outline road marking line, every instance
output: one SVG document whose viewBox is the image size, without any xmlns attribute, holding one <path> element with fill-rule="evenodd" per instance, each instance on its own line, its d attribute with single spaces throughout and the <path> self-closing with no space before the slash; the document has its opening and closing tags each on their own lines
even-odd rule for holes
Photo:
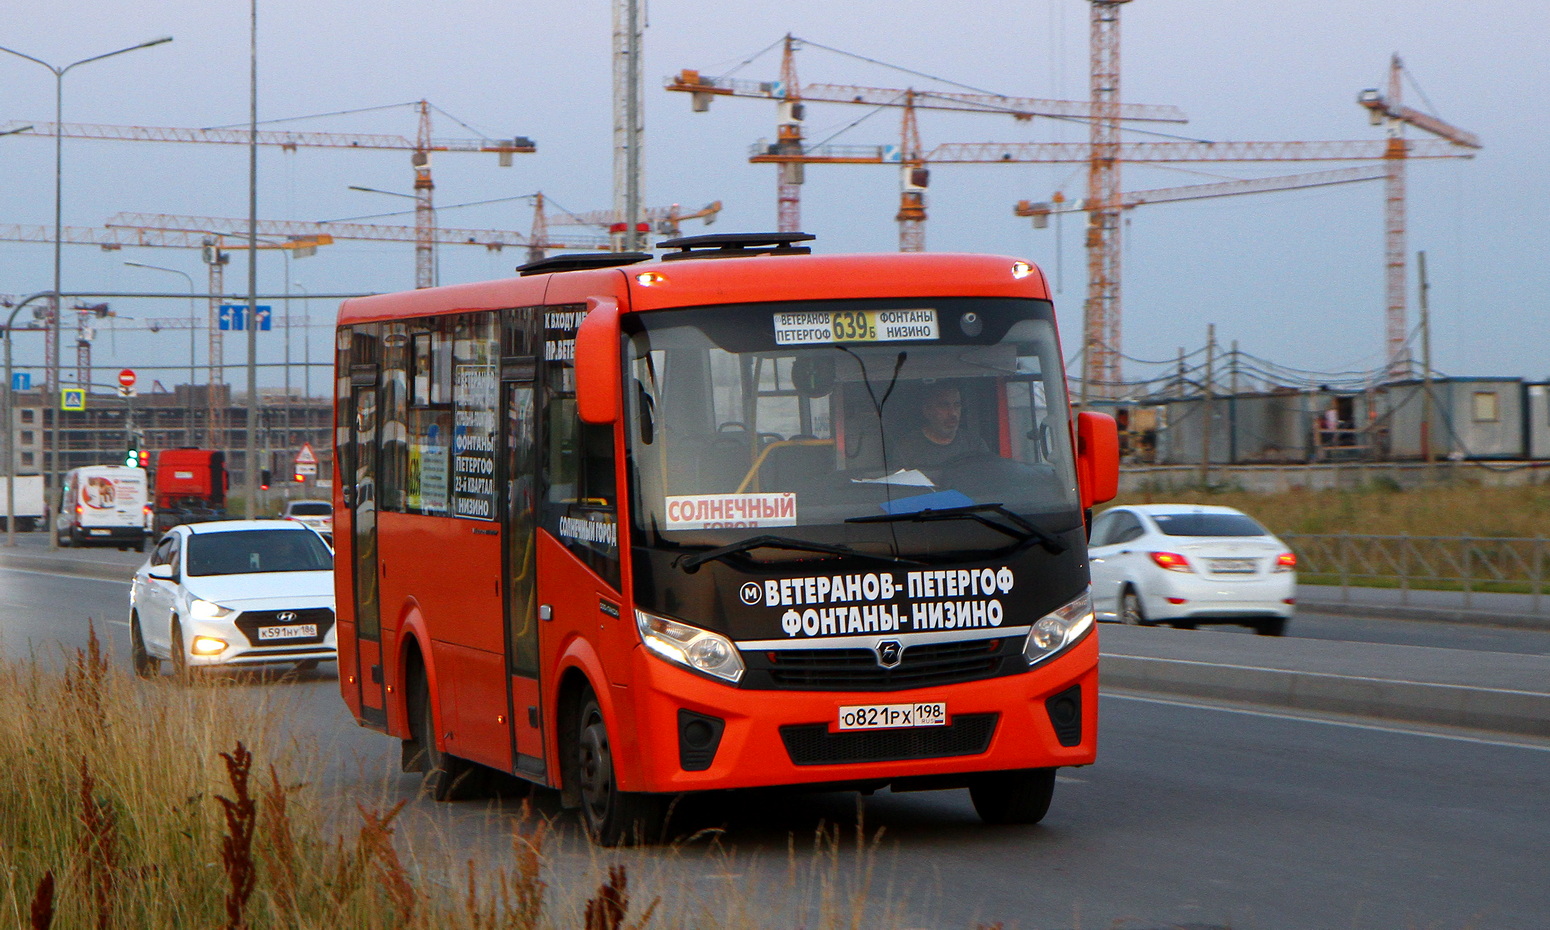
<svg viewBox="0 0 1550 930">
<path fill-rule="evenodd" d="M 68 579 L 93 581 L 104 583 L 128 585 L 132 583 L 132 579 L 119 580 L 99 578 L 88 575 L 60 572 L 55 572 L 31 569 L 24 569 L 0 566 L 0 571 Z"/>
<path fill-rule="evenodd" d="M 1306 722 L 1402 735 L 1420 736 L 1492 746 L 1550 752 L 1550 743 L 1517 742 L 1482 738 L 1429 730 L 1361 723 L 1316 716 L 1308 716 L 1291 713 L 1258 710 L 1182 700 L 1148 697 L 1110 692 L 1101 693 L 1100 697 L 1156 704 L 1168 705 L 1300 722 Z"/>
<path fill-rule="evenodd" d="M 1394 678 L 1379 678 L 1340 673 L 1264 666 L 1253 666 L 1195 660 L 1133 655 L 1114 653 L 1105 653 L 1104 657 L 1173 664 L 1254 672 L 1268 672 L 1286 675 L 1305 675 L 1325 678 L 1384 685 L 1393 684 L 1487 692 L 1496 694 L 1540 696 L 1544 693 L 1517 689 L 1489 688 L 1468 684 L 1433 682 Z"/>
</svg>

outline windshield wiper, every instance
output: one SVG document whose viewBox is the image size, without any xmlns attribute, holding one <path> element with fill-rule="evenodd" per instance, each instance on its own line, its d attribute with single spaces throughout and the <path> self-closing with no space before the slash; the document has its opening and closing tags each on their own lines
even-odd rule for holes
<svg viewBox="0 0 1550 930">
<path fill-rule="evenodd" d="M 681 557 L 674 563 L 688 573 L 693 573 L 704 563 L 743 553 L 758 548 L 772 548 L 792 551 L 822 553 L 861 558 L 890 563 L 920 565 L 927 564 L 916 560 L 864 552 L 847 546 L 795 539 L 776 535 L 759 535 L 731 544 Z"/>
<path fill-rule="evenodd" d="M 1063 553 L 1068 548 L 1056 537 L 999 503 L 984 503 L 945 508 L 882 514 L 848 518 L 845 523 L 934 522 L 956 520 L 971 520 L 1023 543 L 1035 541 L 1052 555 Z M 984 513 L 993 513 L 1004 518 L 1012 526 L 987 518 Z"/>
</svg>

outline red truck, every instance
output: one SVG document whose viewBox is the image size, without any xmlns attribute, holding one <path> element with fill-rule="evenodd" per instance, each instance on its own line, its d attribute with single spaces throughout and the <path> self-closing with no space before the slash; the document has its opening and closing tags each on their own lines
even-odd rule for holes
<svg viewBox="0 0 1550 930">
<path fill-rule="evenodd" d="M 223 451 L 191 448 L 161 450 L 156 456 L 154 479 L 155 530 L 158 534 L 175 525 L 226 519 L 226 495 L 230 483 Z"/>
</svg>

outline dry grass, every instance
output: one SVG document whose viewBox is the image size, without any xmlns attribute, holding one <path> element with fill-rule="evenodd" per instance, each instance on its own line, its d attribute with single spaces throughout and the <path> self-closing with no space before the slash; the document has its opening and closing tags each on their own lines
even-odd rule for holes
<svg viewBox="0 0 1550 930">
<path fill-rule="evenodd" d="M 1276 534 L 1329 534 L 1348 533 L 1421 536 L 1511 538 L 1550 537 L 1550 486 L 1490 487 L 1451 485 L 1404 491 L 1389 485 L 1377 485 L 1355 491 L 1322 491 L 1296 490 L 1268 495 L 1234 490 L 1141 492 L 1123 494 L 1115 503 L 1187 502 L 1231 506 L 1251 514 Z"/>
<path fill-rule="evenodd" d="M 78 653 L 59 675 L 36 661 L 0 661 L 0 886 L 0 927 L 125 929 L 146 927 L 261 928 L 467 928 L 471 930 L 543 930 L 566 927 L 608 930 L 710 926 L 840 928 L 900 926 L 876 893 L 879 832 L 821 830 L 811 851 L 792 844 L 787 875 L 761 876 L 750 862 L 712 844 L 650 853 L 601 852 L 555 830 L 527 810 L 489 813 L 510 829 L 510 846 L 479 856 L 434 811 L 387 802 L 393 793 L 386 785 L 364 789 L 377 803 L 327 797 L 316 787 L 323 761 L 316 748 L 268 722 L 286 720 L 284 691 L 215 681 L 140 680 L 106 662 L 93 632 L 90 648 Z M 740 877 L 732 889 L 715 881 L 718 872 Z M 686 872 L 710 883 L 685 882 Z"/>
</svg>

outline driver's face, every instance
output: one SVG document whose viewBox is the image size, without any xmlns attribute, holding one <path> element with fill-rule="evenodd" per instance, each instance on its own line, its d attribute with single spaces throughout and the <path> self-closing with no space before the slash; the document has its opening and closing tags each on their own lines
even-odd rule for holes
<svg viewBox="0 0 1550 930">
<path fill-rule="evenodd" d="M 948 388 L 931 393 L 925 402 L 922 409 L 926 432 L 935 437 L 949 440 L 956 434 L 962 415 L 962 403 L 960 391 L 955 388 Z"/>
</svg>

